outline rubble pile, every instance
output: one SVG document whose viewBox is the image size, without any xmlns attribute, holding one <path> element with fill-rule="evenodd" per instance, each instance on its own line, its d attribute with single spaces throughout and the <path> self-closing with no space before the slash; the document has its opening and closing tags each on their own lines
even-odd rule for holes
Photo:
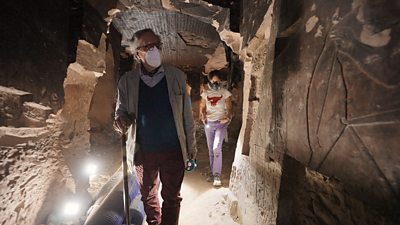
<svg viewBox="0 0 400 225">
<path fill-rule="evenodd" d="M 70 194 L 74 185 L 68 169 L 65 165 L 61 152 L 60 138 L 61 134 L 57 127 L 56 120 L 53 118 L 47 120 L 48 124 L 45 128 L 49 131 L 46 136 L 36 141 L 29 140 L 25 143 L 21 143 L 14 146 L 0 146 L 0 212 L 2 216 L 0 218 L 0 224 L 4 225 L 19 224 L 40 224 L 44 222 L 46 217 L 55 206 L 54 202 L 61 202 L 61 197 Z"/>
</svg>

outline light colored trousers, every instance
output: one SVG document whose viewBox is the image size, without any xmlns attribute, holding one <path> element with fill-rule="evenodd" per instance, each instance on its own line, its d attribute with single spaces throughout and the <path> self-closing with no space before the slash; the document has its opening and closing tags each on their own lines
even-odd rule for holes
<svg viewBox="0 0 400 225">
<path fill-rule="evenodd" d="M 227 124 L 222 124 L 221 125 L 219 121 L 208 121 L 206 125 L 205 126 L 205 133 L 206 135 L 209 152 L 210 168 L 213 175 L 219 175 L 221 174 L 222 166 L 222 146 L 227 130 Z"/>
</svg>

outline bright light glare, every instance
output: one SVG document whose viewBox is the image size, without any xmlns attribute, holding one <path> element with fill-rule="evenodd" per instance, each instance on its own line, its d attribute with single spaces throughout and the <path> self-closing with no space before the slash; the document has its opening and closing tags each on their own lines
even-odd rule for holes
<svg viewBox="0 0 400 225">
<path fill-rule="evenodd" d="M 69 202 L 65 204 L 63 212 L 66 215 L 75 215 L 79 213 L 80 209 L 80 204 L 76 202 Z"/>
<path fill-rule="evenodd" d="M 207 125 L 204 126 L 207 128 L 211 127 L 207 124 Z"/>
<path fill-rule="evenodd" d="M 86 170 L 85 168 L 87 174 L 89 175 L 93 175 L 96 174 L 97 170 L 98 169 L 96 164 L 92 163 L 90 163 L 86 166 Z"/>
</svg>

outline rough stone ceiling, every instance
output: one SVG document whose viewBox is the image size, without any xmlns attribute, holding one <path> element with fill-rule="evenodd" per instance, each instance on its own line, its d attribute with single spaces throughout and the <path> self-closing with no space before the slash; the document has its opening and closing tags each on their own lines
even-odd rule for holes
<svg viewBox="0 0 400 225">
<path fill-rule="evenodd" d="M 147 1 L 139 0 L 118 0 L 116 6 L 116 7 L 122 11 L 132 10 L 136 9 L 140 9 L 146 11 L 163 10 L 167 10 L 179 12 L 183 14 L 190 15 L 197 18 L 202 21 L 211 24 L 215 21 L 219 23 L 219 32 L 224 28 L 228 27 L 229 19 L 229 9 L 217 6 L 202 0 L 145 0 Z M 96 5 L 100 4 L 95 0 L 89 0 L 92 4 Z"/>
<path fill-rule="evenodd" d="M 191 2 L 171 1 L 167 3 L 158 4 L 153 2 L 129 4 L 125 1 L 120 1 L 127 9 L 116 14 L 112 20 L 113 25 L 122 35 L 122 46 L 127 45 L 127 41 L 131 38 L 136 31 L 145 28 L 151 28 L 157 33 L 161 35 L 163 46 L 163 51 L 162 51 L 164 62 L 178 66 L 185 67 L 189 67 L 202 68 L 209 58 L 206 57 L 215 53 L 217 46 L 222 42 L 216 29 L 221 28 L 225 25 L 229 15 L 228 10 L 201 1 Z M 218 24 L 218 28 L 212 25 L 216 20 Z"/>
</svg>

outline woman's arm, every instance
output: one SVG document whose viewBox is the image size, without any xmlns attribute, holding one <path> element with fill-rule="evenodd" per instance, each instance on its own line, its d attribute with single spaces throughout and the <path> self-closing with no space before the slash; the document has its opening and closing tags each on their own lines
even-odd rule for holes
<svg viewBox="0 0 400 225">
<path fill-rule="evenodd" d="M 225 114 L 226 114 L 225 118 L 224 118 L 218 121 L 223 124 L 230 123 L 232 116 L 231 103 L 231 99 L 230 95 L 227 99 L 226 97 L 225 104 L 225 110 L 226 110 Z"/>
<path fill-rule="evenodd" d="M 232 114 L 232 109 L 231 96 L 229 96 L 225 101 L 226 110 L 226 114 L 228 119 L 231 120 L 233 115 Z"/>
<path fill-rule="evenodd" d="M 203 122 L 203 123 L 205 122 L 207 117 L 206 116 L 206 100 L 203 98 L 202 97 L 200 104 L 200 118 Z"/>
</svg>

